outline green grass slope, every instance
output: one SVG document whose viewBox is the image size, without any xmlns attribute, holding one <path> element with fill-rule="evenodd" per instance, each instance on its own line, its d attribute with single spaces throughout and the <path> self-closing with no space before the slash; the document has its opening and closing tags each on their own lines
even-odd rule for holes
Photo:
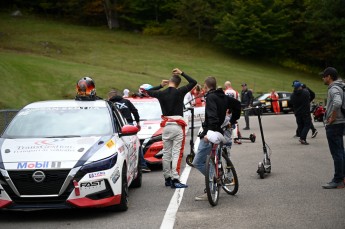
<svg viewBox="0 0 345 229">
<path fill-rule="evenodd" d="M 250 61 L 230 55 L 207 44 L 175 36 L 145 36 L 140 34 L 108 30 L 105 26 L 100 28 L 71 25 L 60 22 L 47 20 L 30 16 L 18 17 L 12 17 L 7 14 L 0 14 L 0 80 L 1 84 L 0 97 L 0 109 L 7 108 L 19 108 L 30 102 L 41 100 L 69 98 L 73 98 L 75 93 L 75 85 L 78 79 L 84 76 L 90 76 L 96 81 L 97 94 L 102 97 L 106 97 L 107 91 L 111 88 L 123 89 L 128 88 L 132 91 L 136 91 L 139 85 L 146 83 L 157 85 L 163 79 L 169 79 L 173 67 L 178 67 L 197 79 L 201 85 L 206 76 L 212 75 L 216 77 L 220 86 L 227 80 L 232 81 L 234 89 L 241 90 L 240 84 L 245 81 L 256 93 L 269 91 L 273 88 L 277 90 L 292 90 L 291 82 L 297 78 L 316 91 L 319 98 L 323 98 L 326 88 L 318 76 L 279 67 L 257 61 Z"/>
</svg>

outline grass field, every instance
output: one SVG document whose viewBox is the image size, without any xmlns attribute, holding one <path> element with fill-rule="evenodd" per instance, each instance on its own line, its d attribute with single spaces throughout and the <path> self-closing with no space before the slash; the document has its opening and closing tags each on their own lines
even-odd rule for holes
<svg viewBox="0 0 345 229">
<path fill-rule="evenodd" d="M 220 86 L 227 80 L 231 81 L 235 89 L 240 90 L 240 84 L 245 81 L 256 93 L 269 91 L 273 88 L 277 90 L 292 90 L 291 84 L 293 80 L 298 79 L 305 83 L 317 93 L 317 97 L 324 99 L 326 88 L 317 74 L 313 75 L 265 63 L 260 60 L 247 60 L 231 55 L 208 44 L 176 36 L 146 36 L 136 33 L 108 30 L 106 26 L 102 27 L 89 27 L 73 25 L 31 16 L 15 17 L 2 13 L 0 17 L 0 80 L 1 84 L 0 99 L 0 109 L 9 108 L 19 108 L 32 101 L 53 99 L 74 98 L 76 81 L 83 76 L 90 76 L 96 81 L 97 94 L 102 97 L 106 97 L 107 91 L 111 88 L 123 89 L 128 88 L 135 92 L 140 84 L 147 83 L 158 85 L 162 79 L 168 79 L 173 68 L 178 67 L 196 79 L 201 85 L 206 76 L 212 75 L 216 77 Z"/>
</svg>

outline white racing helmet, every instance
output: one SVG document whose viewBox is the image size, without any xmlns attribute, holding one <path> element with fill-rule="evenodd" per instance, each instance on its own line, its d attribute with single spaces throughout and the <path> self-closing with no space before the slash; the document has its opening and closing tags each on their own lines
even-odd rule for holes
<svg viewBox="0 0 345 229">
<path fill-rule="evenodd" d="M 142 84 L 139 88 L 139 93 L 145 94 L 146 91 L 151 89 L 152 87 L 153 89 L 153 86 L 149 84 Z"/>
</svg>

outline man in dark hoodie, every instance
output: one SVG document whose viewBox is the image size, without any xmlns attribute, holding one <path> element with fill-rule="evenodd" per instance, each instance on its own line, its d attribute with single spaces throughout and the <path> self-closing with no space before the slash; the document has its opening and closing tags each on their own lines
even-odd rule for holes
<svg viewBox="0 0 345 229">
<path fill-rule="evenodd" d="M 298 128 L 298 132 L 300 136 L 299 142 L 304 145 L 309 145 L 309 144 L 306 140 L 307 135 L 309 131 L 311 125 L 310 106 L 310 96 L 308 91 L 302 88 L 302 84 L 298 81 L 297 81 L 293 83 L 294 90 L 291 96 L 290 101 L 293 106 L 294 113 L 295 115 Z"/>
<path fill-rule="evenodd" d="M 231 111 L 231 117 L 230 122 L 232 127 L 240 117 L 241 111 L 241 104 L 237 99 L 226 96 L 222 88 L 216 90 L 217 85 L 215 77 L 207 77 L 205 81 L 205 87 L 207 94 L 205 95 L 206 99 L 205 116 L 205 120 L 203 124 L 203 131 L 199 134 L 200 140 L 199 146 L 193 162 L 194 167 L 200 171 L 204 175 L 206 175 L 206 161 L 207 155 L 211 152 L 212 144 L 208 141 L 207 134 L 208 130 L 216 131 L 224 134 L 221 126 L 224 122 L 227 110 Z M 195 196 L 195 200 L 207 200 L 207 194 L 205 193 L 201 195 L 196 197 Z"/>
<path fill-rule="evenodd" d="M 132 117 L 132 113 L 134 117 L 137 125 L 137 126 L 139 130 L 141 129 L 140 124 L 140 117 L 138 111 L 135 107 L 129 100 L 125 99 L 121 96 L 119 94 L 116 89 L 112 89 L 108 94 L 108 100 L 116 105 L 118 109 L 130 125 L 134 125 L 134 121 Z M 148 167 L 144 158 L 142 148 L 139 149 L 141 149 L 139 154 L 141 165 L 141 170 L 144 172 L 149 172 L 151 171 Z"/>
</svg>

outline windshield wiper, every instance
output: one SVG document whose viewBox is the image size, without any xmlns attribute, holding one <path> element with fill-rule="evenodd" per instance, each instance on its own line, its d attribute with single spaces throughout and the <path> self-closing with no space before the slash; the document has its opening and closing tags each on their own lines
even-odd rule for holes
<svg viewBox="0 0 345 229">
<path fill-rule="evenodd" d="M 80 135 L 62 135 L 60 136 L 49 136 L 44 138 L 68 138 L 81 137 Z"/>
</svg>

